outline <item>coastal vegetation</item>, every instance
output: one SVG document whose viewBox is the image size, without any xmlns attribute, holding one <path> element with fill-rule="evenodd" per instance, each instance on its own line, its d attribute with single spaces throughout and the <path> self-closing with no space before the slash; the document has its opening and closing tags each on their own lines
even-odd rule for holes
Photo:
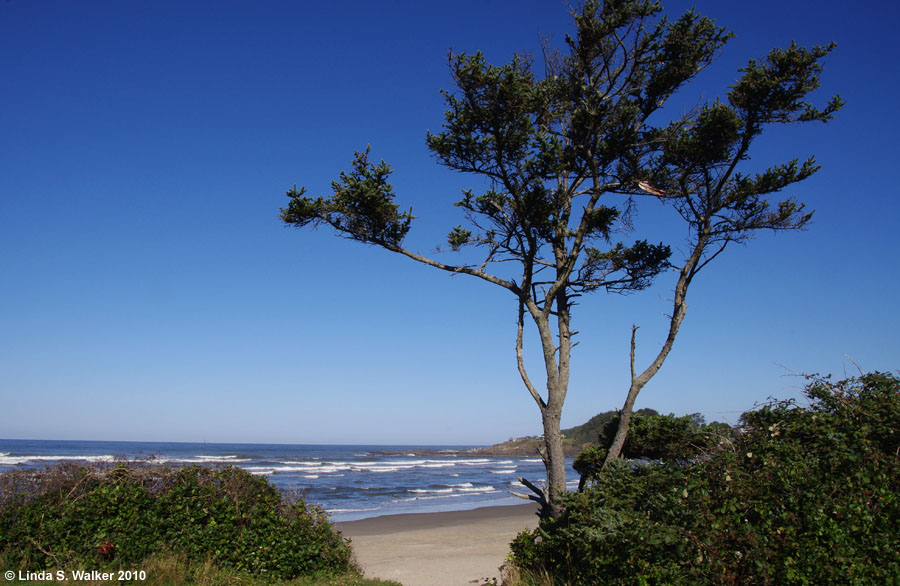
<svg viewBox="0 0 900 586">
<path fill-rule="evenodd" d="M 636 412 L 629 423 L 629 429 L 621 453 L 622 457 L 632 460 L 667 461 L 683 462 L 698 457 L 721 444 L 729 441 L 737 433 L 731 426 L 717 421 L 707 425 L 701 414 L 694 414 L 677 417 L 673 414 L 661 415 L 651 409 L 643 409 Z M 606 463 L 608 452 L 615 438 L 620 422 L 620 414 L 615 413 L 600 427 L 594 444 L 584 444 L 581 451 L 574 460 L 573 467 L 580 476 L 579 491 L 583 490 L 586 483 L 597 478 Z"/>
<path fill-rule="evenodd" d="M 645 366 L 636 364 L 637 324 L 630 331 L 630 378 L 618 428 L 605 456 L 608 464 L 620 455 L 637 395 L 660 369 L 670 353 L 686 314 L 688 292 L 698 274 L 725 251 L 763 231 L 799 230 L 807 226 L 812 216 L 799 201 L 772 196 L 819 171 L 813 157 L 765 163 L 753 147 L 759 137 L 778 126 L 782 143 L 805 122 L 827 122 L 844 103 L 836 96 L 816 106 L 806 100 L 819 86 L 824 60 L 834 45 L 805 48 L 795 44 L 773 50 L 761 60 L 749 60 L 723 97 L 701 102 L 689 110 L 665 107 L 672 96 L 696 103 L 681 90 L 714 61 L 731 35 L 712 21 L 692 10 L 672 19 L 663 17 L 661 4 L 648 0 L 582 2 L 573 12 L 574 25 L 561 50 L 544 44 L 541 65 L 531 55 L 515 55 L 506 65 L 491 65 L 482 52 L 451 54 L 448 59 L 455 90 L 443 92 L 446 108 L 441 132 L 427 134 L 425 143 L 440 165 L 472 176 L 480 191 L 465 189 L 456 205 L 466 222 L 449 229 L 445 252 L 459 253 L 458 260 L 445 263 L 404 246 L 414 218 L 411 207 L 400 210 L 390 178 L 393 169 L 384 161 L 374 162 L 369 148 L 356 152 L 349 171 L 340 172 L 327 196 L 308 197 L 304 187 L 290 189 L 280 220 L 294 228 L 329 226 L 344 238 L 379 247 L 448 273 L 469 275 L 510 293 L 510 313 L 516 314 L 515 361 L 523 385 L 540 412 L 543 429 L 541 449 L 548 482 L 542 490 L 529 483 L 545 517 L 559 517 L 566 488 L 565 440 L 559 426 L 570 380 L 572 351 L 578 340 L 571 310 L 594 292 L 627 293 L 648 289 L 664 272 L 673 274 L 666 335 Z M 629 241 L 641 209 L 666 206 L 670 216 L 640 239 Z M 540 377 L 526 369 L 526 320 L 535 328 Z M 675 247 L 657 239 L 680 234 Z M 623 359 L 628 353 L 627 332 L 623 332 Z M 716 95 L 715 89 L 704 88 L 703 95 Z"/>
<path fill-rule="evenodd" d="M 596 443 L 600 435 L 613 420 L 617 421 L 617 410 L 608 410 L 591 417 L 588 421 L 581 425 L 562 430 L 563 437 L 582 449 L 590 444 Z M 659 414 L 656 410 L 649 408 L 636 410 L 634 414 L 647 416 Z"/>
<path fill-rule="evenodd" d="M 564 514 L 555 519 L 543 519 L 538 530 L 521 533 L 511 545 L 515 579 L 507 582 L 514 585 L 777 584 L 900 584 L 900 534 L 896 531 L 900 512 L 900 379 L 895 375 L 876 372 L 840 381 L 810 376 L 804 392 L 808 406 L 794 400 L 774 401 L 743 415 L 735 434 L 716 434 L 713 441 L 702 442 L 667 454 L 639 452 L 633 455 L 660 458 L 641 462 L 621 460 L 592 471 L 584 491 L 563 495 Z M 691 427 L 680 427 L 691 435 Z"/>
<path fill-rule="evenodd" d="M 711 442 L 716 442 L 731 435 L 734 431 L 730 425 L 718 422 L 706 423 L 702 415 L 696 413 L 682 416 L 662 415 L 652 408 L 643 408 L 635 411 L 629 426 L 629 434 L 621 452 L 624 458 L 654 458 L 669 457 L 673 454 L 687 454 L 697 450 Z M 567 457 L 579 457 L 575 464 L 575 470 L 582 474 L 580 461 L 587 462 L 589 457 L 593 467 L 600 467 L 606 459 L 606 455 L 618 429 L 621 413 L 617 410 L 608 410 L 591 417 L 585 424 L 562 430 L 565 453 Z M 471 449 L 470 453 L 479 455 L 531 457 L 539 453 L 543 440 L 539 437 L 529 436 L 513 439 L 487 447 Z"/>
<path fill-rule="evenodd" d="M 365 585 L 381 583 L 362 579 L 352 563 L 350 546 L 328 522 L 323 512 L 299 499 L 288 499 L 264 479 L 232 467 L 215 468 L 195 466 L 176 468 L 124 463 L 110 467 L 63 464 L 47 469 L 8 472 L 0 475 L 0 569 L 28 578 L 28 571 L 62 572 L 71 580 L 85 570 L 111 574 L 121 580 L 164 584 L 285 582 L 300 585 L 334 584 Z"/>
</svg>

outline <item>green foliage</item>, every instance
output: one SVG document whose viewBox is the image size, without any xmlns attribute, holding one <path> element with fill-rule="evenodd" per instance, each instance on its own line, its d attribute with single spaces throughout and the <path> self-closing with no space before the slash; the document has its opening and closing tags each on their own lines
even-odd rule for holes
<svg viewBox="0 0 900 586">
<path fill-rule="evenodd" d="M 671 255 L 670 247 L 661 243 L 657 245 L 650 244 L 645 240 L 635 241 L 634 246 L 626 247 L 620 242 L 612 248 L 604 252 L 592 247 L 586 248 L 586 257 L 581 274 L 586 282 L 584 290 L 591 291 L 602 285 L 593 283 L 602 274 L 603 286 L 609 291 L 623 291 L 646 288 L 656 276 L 669 267 L 668 260 Z M 616 273 L 623 274 L 622 278 L 609 280 L 608 276 Z"/>
<path fill-rule="evenodd" d="M 677 417 L 673 414 L 645 416 L 635 412 L 630 422 L 629 432 L 622 450 L 622 456 L 631 459 L 666 460 L 684 460 L 693 457 L 710 446 L 718 443 L 717 438 L 709 436 L 706 432 L 704 419 L 699 413 Z M 619 424 L 618 414 L 603 427 L 598 438 L 600 446 L 608 449 L 612 443 Z"/>
<path fill-rule="evenodd" d="M 482 52 L 451 54 L 448 60 L 456 91 L 442 91 L 446 105 L 441 132 L 427 133 L 426 144 L 441 166 L 482 177 L 489 187 L 480 195 L 466 189 L 456 206 L 462 208 L 470 225 L 451 228 L 447 241 L 453 251 L 469 245 L 487 250 L 485 264 L 513 259 L 523 264 L 522 292 L 529 292 L 533 277 L 545 262 L 567 276 L 562 286 L 579 293 L 604 287 L 615 292 L 645 289 L 659 273 L 669 268 L 670 247 L 663 244 L 611 242 L 612 234 L 630 231 L 631 204 L 600 203 L 604 193 L 643 194 L 634 185 L 653 171 L 665 133 L 647 121 L 682 85 L 708 65 L 731 35 L 709 19 L 691 11 L 672 21 L 660 17 L 661 7 L 656 1 L 589 2 L 574 13 L 575 34 L 566 36 L 565 53 L 547 49 L 543 75 L 536 74 L 532 57 L 518 54 L 501 66 L 489 63 Z M 330 225 L 347 238 L 383 246 L 397 253 L 414 217 L 398 211 L 386 163 L 369 164 L 367 150 L 354 156 L 352 173 L 342 172 L 329 197 L 307 198 L 304 188 L 288 190 L 289 205 L 281 210 L 281 220 L 294 227 Z M 691 126 L 680 122 L 678 127 L 690 136 Z M 456 273 L 457 266 L 441 266 Z"/>
<path fill-rule="evenodd" d="M 609 410 L 598 414 L 592 417 L 582 425 L 563 430 L 562 433 L 566 439 L 570 439 L 577 446 L 583 446 L 596 443 L 599 435 L 609 421 L 616 417 L 617 410 Z M 647 408 L 636 410 L 634 413 L 645 416 L 658 415 L 657 411 Z"/>
<path fill-rule="evenodd" d="M 672 20 L 662 16 L 661 3 L 649 0 L 586 0 L 573 9 L 574 29 L 560 51 L 545 45 L 542 64 L 536 68 L 530 56 L 515 55 L 507 64 L 491 65 L 482 53 L 449 55 L 449 65 L 456 89 L 442 92 L 446 107 L 441 131 L 426 136 L 426 144 L 438 163 L 451 170 L 474 175 L 484 191 L 465 190 L 457 205 L 467 222 L 452 228 L 446 238 L 451 250 L 470 249 L 461 264 L 440 262 L 401 247 L 413 215 L 399 212 L 388 178 L 390 167 L 368 163 L 366 154 L 356 153 L 353 173 L 341 173 L 330 197 L 308 198 L 303 189 L 292 189 L 281 220 L 295 226 L 329 224 L 345 237 L 375 245 L 452 274 L 468 274 L 510 291 L 518 308 L 517 353 L 521 377 L 542 414 L 546 452 L 548 512 L 557 492 L 565 492 L 564 452 L 559 433 L 573 343 L 572 310 L 584 294 L 601 291 L 624 293 L 646 289 L 663 271 L 676 270 L 668 335 L 654 362 L 632 378 L 632 394 L 638 393 L 663 364 L 685 316 L 687 291 L 696 275 L 731 243 L 748 241 L 761 230 L 802 230 L 812 218 L 801 202 L 768 197 L 818 171 L 813 158 L 776 164 L 752 176 L 744 171 L 755 141 L 770 125 L 829 120 L 843 103 L 837 95 L 819 109 L 806 100 L 818 87 L 823 60 L 833 47 L 775 49 L 761 62 L 751 60 L 725 96 L 674 119 L 660 116 L 667 100 L 712 62 L 731 35 L 712 21 L 691 10 Z M 687 244 L 676 249 L 652 237 L 629 243 L 622 235 L 633 232 L 634 210 L 649 198 L 670 205 L 678 213 Z M 533 385 L 522 360 L 526 314 L 538 329 L 545 362 L 546 385 Z M 546 397 L 535 389 L 545 387 Z"/>
<path fill-rule="evenodd" d="M 349 546 L 330 526 L 322 512 L 299 501 L 289 505 L 267 481 L 236 468 L 166 468 L 120 465 L 108 470 L 65 465 L 39 472 L 17 472 L 0 475 L 0 555 L 6 568 L 132 568 L 151 555 L 166 551 L 177 552 L 196 562 L 210 558 L 223 567 L 279 579 L 321 573 L 345 572 L 351 568 Z"/>
<path fill-rule="evenodd" d="M 305 196 L 306 188 L 293 188 L 286 193 L 290 200 L 288 207 L 281 210 L 281 218 L 285 223 L 299 227 L 309 224 L 316 226 L 323 223 L 330 225 L 348 238 L 368 243 L 395 246 L 399 245 L 409 229 L 412 218 L 411 212 L 400 212 L 394 201 L 393 187 L 387 181 L 392 171 L 383 160 L 377 165 L 368 162 L 369 148 L 364 153 L 356 152 L 353 163 L 353 169 L 350 173 L 340 172 L 339 181 L 332 181 L 333 196 L 327 199 L 321 197 L 314 199 Z"/>
<path fill-rule="evenodd" d="M 715 422 L 707 426 L 701 414 L 694 414 L 677 417 L 673 414 L 661 415 L 651 410 L 638 410 L 632 417 L 621 455 L 627 459 L 656 460 L 684 462 L 706 452 L 732 437 L 733 431 L 728 425 Z M 586 448 L 575 459 L 573 467 L 582 477 L 580 488 L 588 481 L 595 479 L 600 472 L 619 425 L 620 416 L 614 412 L 604 423 L 597 435 L 597 445 Z"/>
<path fill-rule="evenodd" d="M 460 247 L 468 243 L 471 239 L 472 234 L 471 230 L 465 229 L 460 226 L 455 226 L 448 235 L 448 242 L 454 251 L 459 250 Z"/>
<path fill-rule="evenodd" d="M 900 382 L 897 376 L 875 373 L 837 382 L 812 378 L 805 391 L 812 404 L 804 409 L 792 401 L 777 402 L 744 414 L 741 435 L 688 465 L 664 463 L 635 466 L 619 459 L 600 473 L 590 490 L 565 497 L 565 512 L 558 519 L 542 521 L 540 529 L 520 534 L 513 544 L 514 563 L 527 572 L 552 574 L 555 584 L 900 584 L 900 538 L 895 527 L 900 511 Z"/>
<path fill-rule="evenodd" d="M 819 169 L 812 156 L 800 165 L 797 159 L 771 167 L 754 176 L 735 171 L 738 162 L 747 158 L 752 143 L 768 125 L 831 120 L 844 103 L 839 96 L 834 96 L 821 110 L 805 101 L 808 94 L 818 88 L 823 60 L 836 46 L 805 48 L 792 43 L 787 49 L 773 49 L 761 63 L 751 59 L 727 95 L 727 104 L 718 101 L 703 106 L 693 120 L 675 122 L 662 134 L 666 136 L 652 176 L 662 199 L 670 201 L 698 235 L 709 245 L 746 241 L 761 229 L 780 230 L 802 229 L 810 220 L 813 214 L 804 212 L 804 205 L 790 198 L 773 204 L 763 197 L 809 177 Z"/>
</svg>

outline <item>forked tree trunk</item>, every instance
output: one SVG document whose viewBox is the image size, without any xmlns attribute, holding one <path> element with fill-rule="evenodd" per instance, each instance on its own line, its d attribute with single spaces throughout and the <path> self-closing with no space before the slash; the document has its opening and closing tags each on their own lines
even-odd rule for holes
<svg viewBox="0 0 900 586">
<path fill-rule="evenodd" d="M 547 401 L 540 406 L 543 426 L 545 451 L 543 457 L 547 475 L 547 485 L 544 490 L 546 502 L 541 516 L 557 518 L 562 514 L 562 507 L 559 502 L 559 496 L 566 491 L 566 479 L 565 458 L 561 428 L 561 416 L 569 379 L 569 365 L 570 351 L 568 325 L 565 320 L 558 319 L 559 333 L 559 348 L 556 344 L 547 315 L 533 312 L 540 336 L 544 358 L 545 372 L 547 379 Z M 567 315 L 567 308 L 563 305 L 562 309 L 557 306 L 557 315 Z"/>
<path fill-rule="evenodd" d="M 531 299 L 520 297 L 516 351 L 518 368 L 522 380 L 541 412 L 543 432 L 543 445 L 540 452 L 547 474 L 547 481 L 544 487 L 540 488 L 526 478 L 520 478 L 521 482 L 532 491 L 532 495 L 516 494 L 518 496 L 539 502 L 541 506 L 541 514 L 542 518 L 557 517 L 562 513 L 558 495 L 566 491 L 565 470 L 565 457 L 562 434 L 560 429 L 562 408 L 568 386 L 570 346 L 568 342 L 567 324 L 562 324 L 565 340 L 557 350 L 547 316 L 540 311 Z M 547 398 L 542 397 L 530 380 L 525 368 L 523 350 L 524 317 L 526 306 L 539 331 L 545 366 Z"/>
</svg>

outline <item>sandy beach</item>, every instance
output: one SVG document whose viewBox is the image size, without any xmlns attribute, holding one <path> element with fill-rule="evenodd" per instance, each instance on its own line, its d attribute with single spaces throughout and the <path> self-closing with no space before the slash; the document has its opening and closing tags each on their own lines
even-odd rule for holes
<svg viewBox="0 0 900 586">
<path fill-rule="evenodd" d="M 505 561 L 508 551 L 508 545 L 518 532 L 538 526 L 537 505 L 524 505 L 488 507 L 465 511 L 434 513 L 394 515 L 334 524 L 345 537 L 350 538 L 358 562 L 366 576 L 398 581 L 405 586 L 462 586 L 470 584 L 481 584 L 484 580 L 499 576 L 499 568 Z"/>
</svg>

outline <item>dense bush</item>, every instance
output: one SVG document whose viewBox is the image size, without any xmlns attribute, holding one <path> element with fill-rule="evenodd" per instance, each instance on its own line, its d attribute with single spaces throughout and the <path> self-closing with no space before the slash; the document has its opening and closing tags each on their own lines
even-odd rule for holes
<svg viewBox="0 0 900 586">
<path fill-rule="evenodd" d="M 513 543 L 513 561 L 520 568 L 536 575 L 547 573 L 559 584 L 900 584 L 900 389 L 896 376 L 876 373 L 838 382 L 813 378 L 804 391 L 812 404 L 804 408 L 791 401 L 776 402 L 743 415 L 740 436 L 690 464 L 660 463 L 637 466 L 621 461 L 601 472 L 586 492 L 567 496 L 561 518 L 542 522 L 538 530 L 521 533 Z"/>
<path fill-rule="evenodd" d="M 661 415 L 652 410 L 640 410 L 633 413 L 621 455 L 628 459 L 677 461 L 684 462 L 707 452 L 733 436 L 733 429 L 726 424 L 715 422 L 707 425 L 701 414 L 694 414 L 677 417 L 673 414 Z M 586 448 L 575 458 L 573 466 L 582 478 L 578 489 L 583 490 L 586 481 L 594 480 L 601 471 L 608 449 L 612 444 L 620 422 L 620 415 L 614 412 L 597 432 L 596 444 Z"/>
<path fill-rule="evenodd" d="M 321 512 L 300 502 L 289 504 L 267 481 L 236 468 L 187 467 L 178 469 L 123 464 L 109 469 L 64 465 L 41 471 L 21 471 L 0 475 L 0 555 L 6 568 L 41 569 L 79 566 L 86 568 L 131 568 L 152 554 L 169 551 L 185 556 L 190 562 L 211 559 L 223 566 L 280 579 L 319 573 L 344 572 L 350 568 L 350 547 L 331 527 Z"/>
</svg>

